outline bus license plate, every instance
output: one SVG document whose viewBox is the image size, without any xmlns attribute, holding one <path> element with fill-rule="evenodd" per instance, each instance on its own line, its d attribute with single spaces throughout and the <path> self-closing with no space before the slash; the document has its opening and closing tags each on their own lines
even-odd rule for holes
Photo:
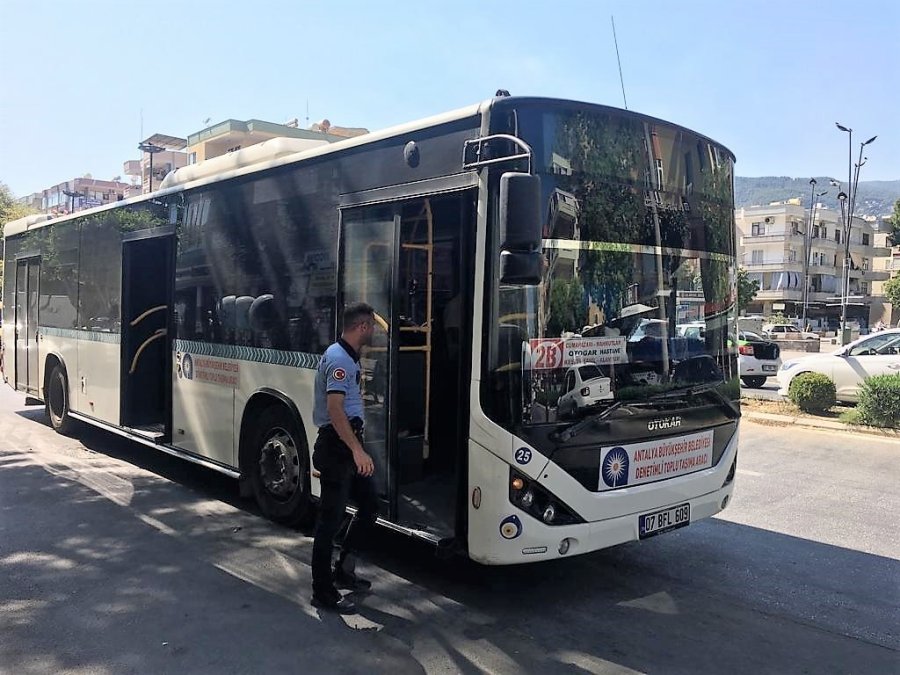
<svg viewBox="0 0 900 675">
<path fill-rule="evenodd" d="M 688 525 L 690 521 L 690 504 L 686 503 L 681 505 L 673 507 L 660 511 L 639 516 L 639 538 L 644 539 L 652 536 Z"/>
</svg>

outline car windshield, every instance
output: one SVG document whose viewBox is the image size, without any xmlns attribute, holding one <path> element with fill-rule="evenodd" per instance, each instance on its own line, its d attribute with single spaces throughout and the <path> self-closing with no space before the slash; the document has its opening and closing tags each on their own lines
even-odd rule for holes
<svg viewBox="0 0 900 675">
<path fill-rule="evenodd" d="M 746 331 L 742 333 L 742 335 L 744 340 L 763 341 L 763 338 L 759 335 L 753 332 Z"/>
<path fill-rule="evenodd" d="M 588 363 L 611 379 L 609 397 L 584 405 L 592 410 L 624 401 L 640 401 L 667 390 L 694 383 L 736 383 L 736 320 L 732 282 L 735 272 L 731 156 L 710 141 L 662 123 L 622 115 L 618 110 L 518 110 L 519 133 L 534 149 L 543 195 L 545 267 L 541 284 L 527 287 L 498 285 L 488 355 L 487 408 L 495 418 L 511 424 L 542 424 L 579 416 L 587 411 L 560 404 L 569 367 Z M 687 333 L 680 328 L 688 323 L 695 329 Z"/>
<path fill-rule="evenodd" d="M 595 365 L 586 365 L 581 367 L 578 369 L 582 381 L 592 380 L 591 379 L 603 377 L 603 374 L 599 367 Z"/>
</svg>

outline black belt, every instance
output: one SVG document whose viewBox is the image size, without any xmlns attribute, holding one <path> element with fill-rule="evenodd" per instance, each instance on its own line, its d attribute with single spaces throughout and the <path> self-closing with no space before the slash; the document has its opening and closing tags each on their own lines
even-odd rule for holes
<svg viewBox="0 0 900 675">
<path fill-rule="evenodd" d="M 358 417 L 354 417 L 350 418 L 347 418 L 353 431 L 358 433 L 364 430 L 364 421 Z M 319 428 L 320 432 L 337 434 L 332 424 L 326 424 Z"/>
</svg>

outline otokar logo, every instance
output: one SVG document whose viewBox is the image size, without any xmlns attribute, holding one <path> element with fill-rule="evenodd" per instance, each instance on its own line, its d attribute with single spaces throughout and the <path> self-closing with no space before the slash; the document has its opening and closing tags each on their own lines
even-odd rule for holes
<svg viewBox="0 0 900 675">
<path fill-rule="evenodd" d="M 673 416 L 669 417 L 655 419 L 650 421 L 647 426 L 649 431 L 655 431 L 673 429 L 681 426 L 682 422 L 682 418 L 679 416 Z"/>
</svg>

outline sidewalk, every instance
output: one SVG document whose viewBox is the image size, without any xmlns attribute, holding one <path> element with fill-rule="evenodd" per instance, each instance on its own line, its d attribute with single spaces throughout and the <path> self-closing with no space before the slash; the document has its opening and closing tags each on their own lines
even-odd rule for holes
<svg viewBox="0 0 900 675">
<path fill-rule="evenodd" d="M 792 425 L 815 429 L 867 435 L 874 435 L 883 437 L 900 439 L 900 430 L 851 425 L 834 420 L 824 419 L 819 419 L 802 415 L 788 415 L 750 411 L 742 411 L 742 417 L 746 420 L 783 426 Z"/>
</svg>

